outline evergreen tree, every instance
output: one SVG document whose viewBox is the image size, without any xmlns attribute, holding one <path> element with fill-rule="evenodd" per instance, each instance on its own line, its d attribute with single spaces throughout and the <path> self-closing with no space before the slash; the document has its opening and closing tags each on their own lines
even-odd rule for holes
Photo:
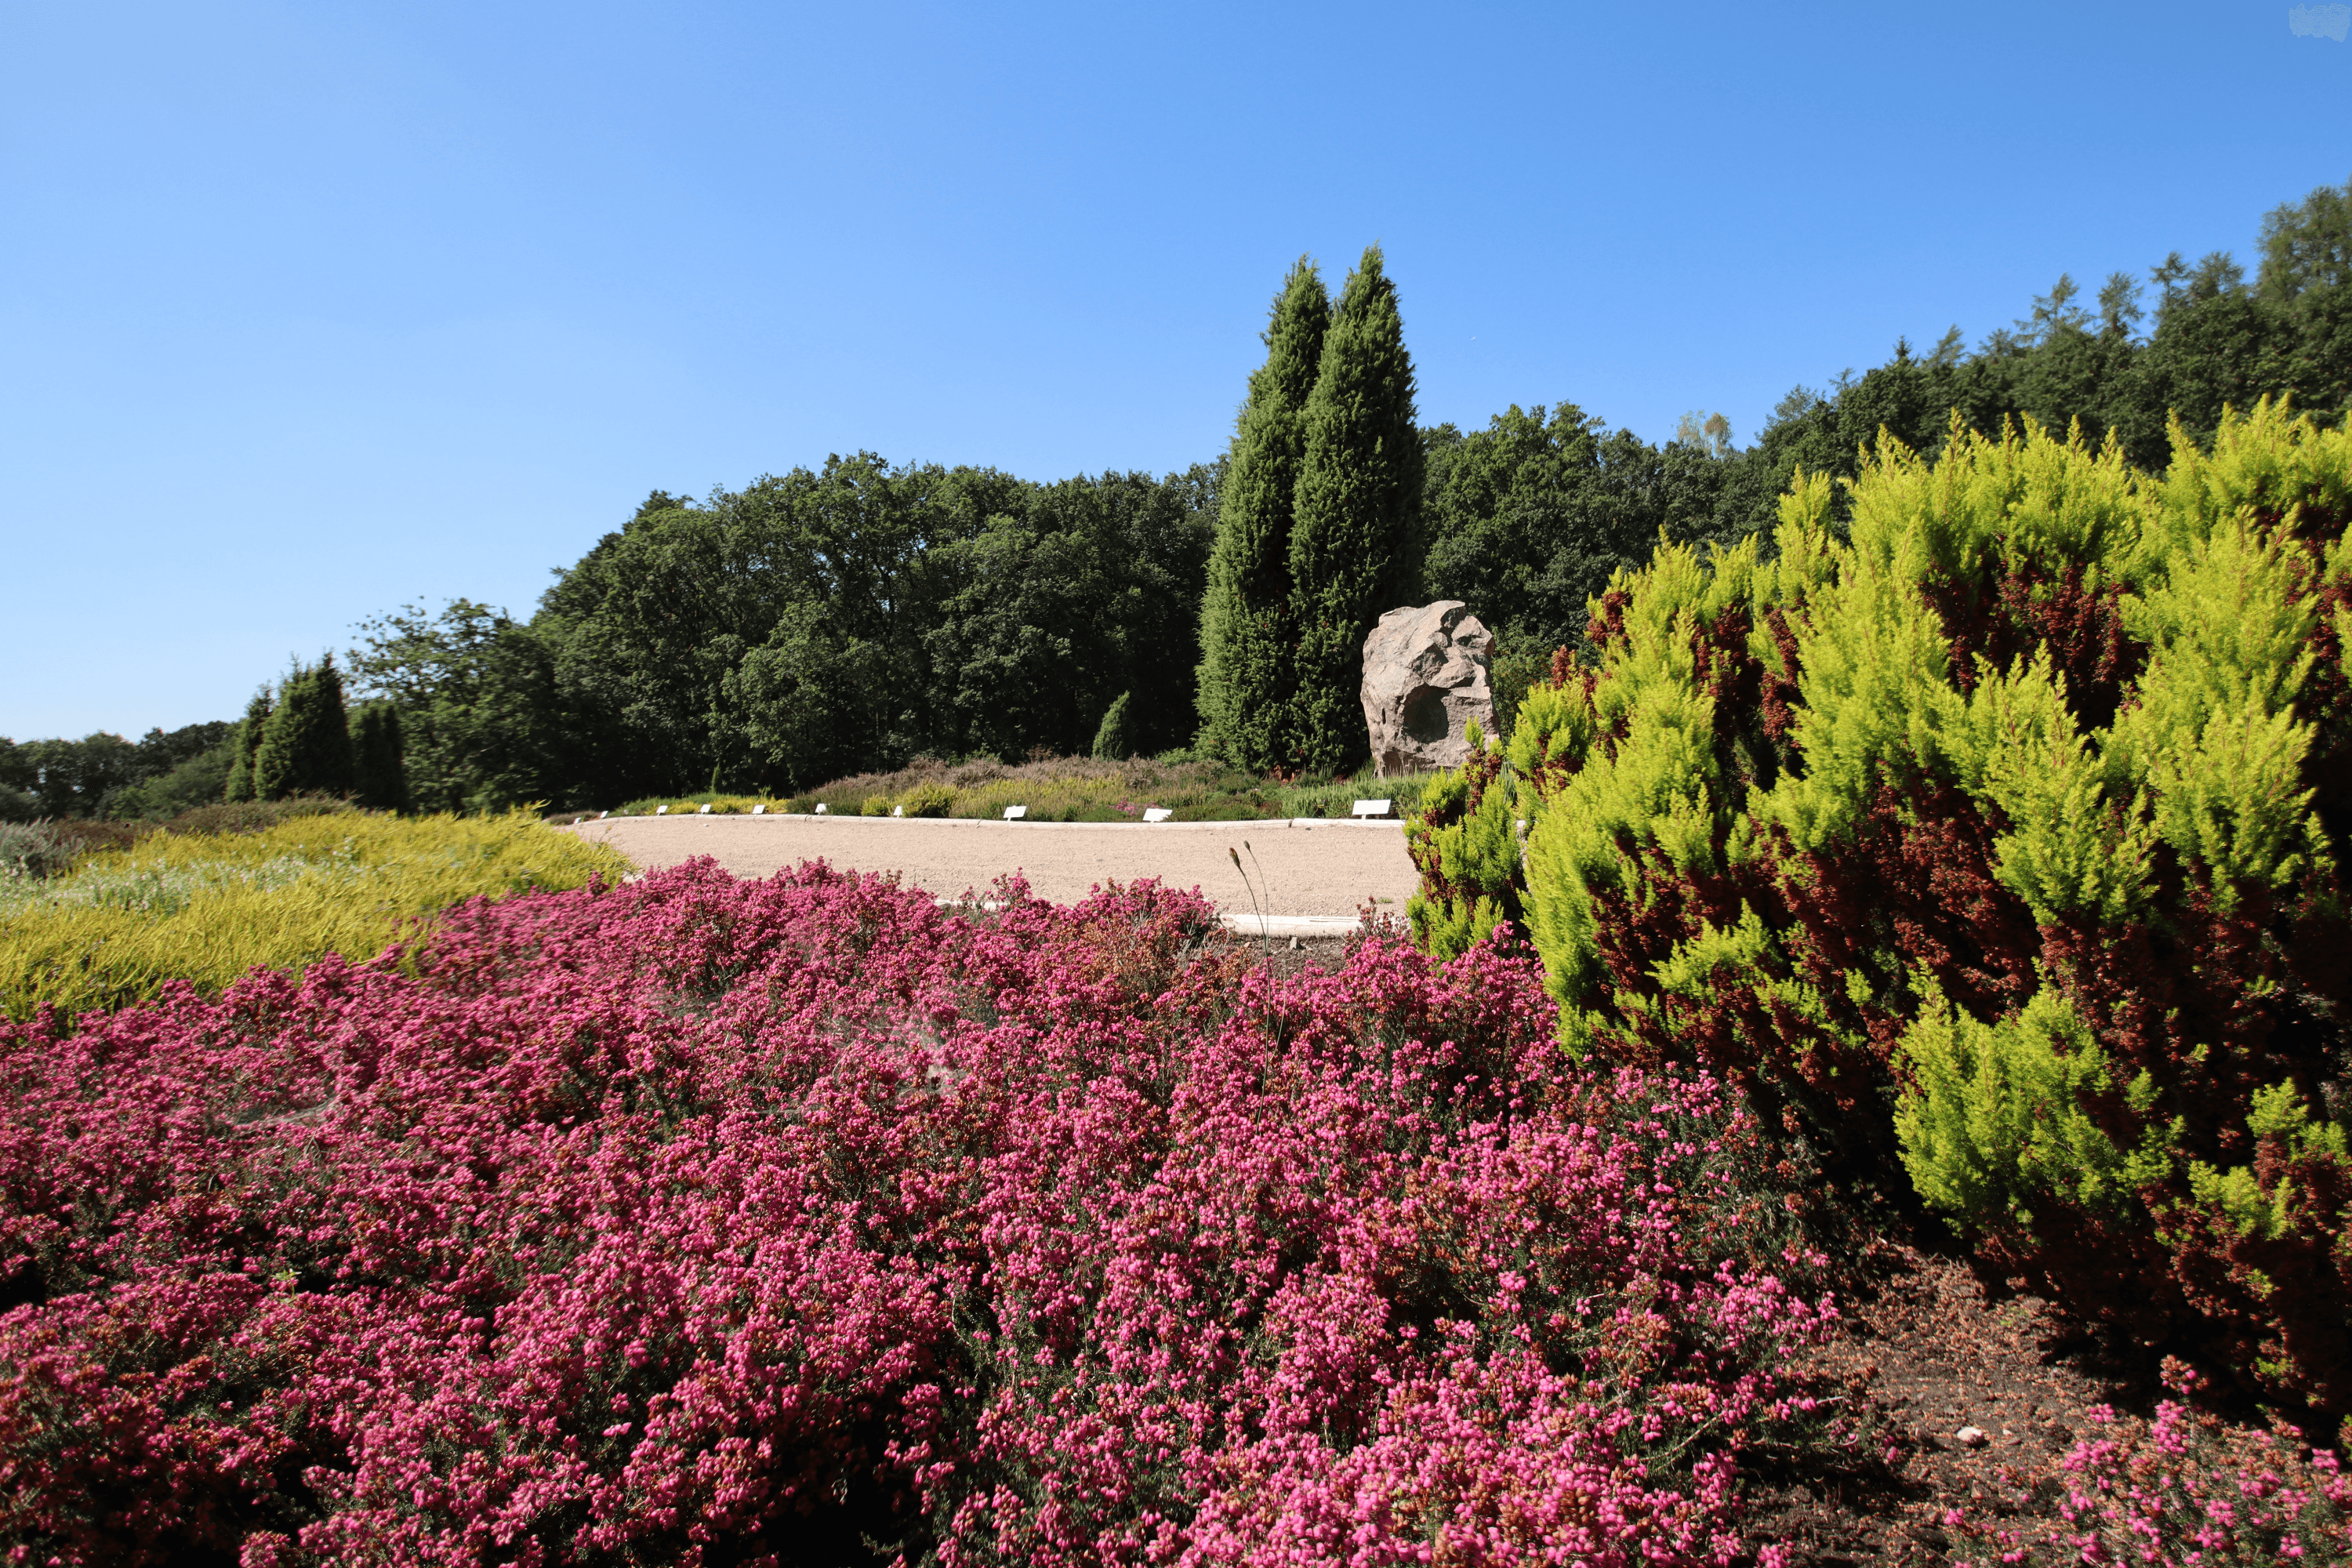
<svg viewBox="0 0 2352 1568">
<path fill-rule="evenodd" d="M 1136 753 L 1131 693 L 1122 691 L 1107 710 L 1097 728 L 1091 752 L 1096 758 L 1111 761 L 1126 761 Z"/>
<path fill-rule="evenodd" d="M 1318 773 L 1349 771 L 1369 754 L 1369 736 L 1360 706 L 1363 640 L 1384 612 L 1412 601 L 1419 588 L 1423 451 L 1416 422 L 1413 372 L 1403 341 L 1394 287 L 1383 273 L 1381 251 L 1375 244 L 1348 279 L 1324 346 L 1319 372 L 1306 411 L 1306 440 L 1288 551 L 1297 653 L 1288 762 L 1302 772 Z"/>
<path fill-rule="evenodd" d="M 233 754 L 224 798 L 230 802 L 256 800 L 254 763 L 273 703 L 269 689 L 264 685 L 250 700 L 246 715 L 235 731 Z"/>
<path fill-rule="evenodd" d="M 402 728 L 397 709 L 387 700 L 367 703 L 353 713 L 351 728 L 352 773 L 359 804 L 379 810 L 405 811 L 408 805 Z"/>
<path fill-rule="evenodd" d="M 1201 621 L 1202 657 L 1196 701 L 1202 721 L 1199 743 L 1237 765 L 1260 773 L 1285 765 L 1292 747 L 1287 735 L 1296 645 L 1290 559 L 1294 501 L 1305 451 L 1305 410 L 1318 374 L 1331 317 L 1328 293 L 1312 262 L 1304 258 L 1293 266 L 1272 308 L 1265 362 L 1253 375 L 1231 446 Z"/>
<path fill-rule="evenodd" d="M 315 667 L 297 667 L 281 687 L 277 706 L 268 718 L 251 766 L 256 798 L 269 801 L 301 792 L 347 795 L 353 786 L 352 751 L 340 676 L 329 654 Z"/>
</svg>

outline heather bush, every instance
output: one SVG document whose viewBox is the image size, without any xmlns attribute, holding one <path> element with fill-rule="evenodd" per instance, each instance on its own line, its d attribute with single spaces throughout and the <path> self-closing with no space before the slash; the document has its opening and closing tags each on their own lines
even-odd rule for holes
<svg viewBox="0 0 2352 1568">
<path fill-rule="evenodd" d="M 2140 1563 L 2165 1568 L 2222 1568 L 2294 1561 L 2319 1564 L 2352 1564 L 2352 1487 L 2333 1450 L 2310 1446 L 2297 1428 L 2280 1421 L 2268 1431 L 2234 1428 L 2185 1402 L 2198 1379 L 2177 1361 L 2167 1367 L 2167 1381 L 2183 1398 L 2161 1400 L 2153 1422 L 2122 1417 L 2105 1405 L 2090 1412 L 2107 1434 L 2076 1443 L 2060 1460 L 2056 1479 L 2015 1489 L 2002 1502 L 2023 1509 L 2040 1502 L 2035 1490 L 2049 1491 L 2055 1519 L 2021 1526 L 1955 1510 L 1946 1526 L 1981 1554 L 1958 1556 L 1963 1565 L 2000 1563 L 2060 1564 Z"/>
<path fill-rule="evenodd" d="M 1339 971 L 1278 975 L 1218 936 L 1199 896 L 1115 888 L 1066 910 L 1005 888 L 1001 915 L 958 917 L 887 879 L 808 868 L 765 883 L 735 882 L 703 860 L 632 883 L 465 905 L 400 962 L 254 973 L 215 1000 L 183 986 L 121 1013 L 0 1026 L 0 1548 L 56 1564 L 173 1562 L 1174 1563 L 1723 1563 L 1734 1558 L 1742 1457 L 1852 1436 L 1780 1364 L 1832 1312 L 1791 1289 L 1783 1186 L 1747 1113 L 1705 1076 L 1581 1069 L 1557 1050 L 1534 964 L 1480 945 L 1441 970 L 1395 939 L 1366 939 Z"/>
<path fill-rule="evenodd" d="M 0 878 L 21 882 L 50 877 L 68 868 L 76 852 L 74 842 L 48 821 L 25 823 L 0 823 Z"/>
<path fill-rule="evenodd" d="M 2266 405 L 2224 421 L 2210 454 L 2181 437 L 2161 479 L 2036 428 L 1990 440 L 1956 429 L 1932 464 L 1886 441 L 1852 486 L 1850 538 L 1830 531 L 1831 487 L 1802 477 L 1783 500 L 1777 551 L 1666 549 L 1594 603 L 1595 665 L 1567 659 L 1521 705 L 1507 757 L 1530 826 L 1516 884 L 1571 1048 L 1601 1060 L 1699 1065 L 1738 1084 L 1774 1123 L 1809 1124 L 1859 1180 L 1898 1170 L 2005 1272 L 2035 1279 L 2079 1311 L 2233 1370 L 2250 1392 L 2341 1415 L 2352 1409 L 2352 1174 L 2344 1132 L 2352 1104 L 2344 1012 L 2352 961 L 2341 874 L 2352 779 L 2352 694 L 2343 659 L 2352 607 L 2352 437 Z M 1477 784 L 1466 778 L 1423 829 L 1425 928 L 1441 947 L 1483 929 L 1514 872 L 1503 837 L 1464 832 Z"/>
<path fill-rule="evenodd" d="M 45 1005 L 76 1012 L 152 996 L 174 980 L 215 992 L 256 964 L 300 965 L 332 952 L 356 961 L 372 957 L 423 918 L 470 898 L 625 877 L 629 863 L 610 848 L 548 830 L 523 812 L 482 818 L 427 817 L 403 819 L 342 811 L 296 811 L 287 803 L 235 803 L 213 808 L 224 816 L 277 816 L 275 822 L 238 833 L 149 833 L 126 847 L 86 857 L 69 873 L 40 881 L 0 880 L 0 1014 L 25 1019 Z"/>
<path fill-rule="evenodd" d="M 1149 806 L 1166 806 L 1178 821 L 1348 816 L 1354 799 L 1376 795 L 1393 799 L 1399 816 L 1412 811 L 1432 774 L 1375 779 L 1368 769 L 1354 777 L 1322 782 L 1266 780 L 1212 763 L 1131 757 L 1122 761 L 1069 756 L 1009 765 L 986 757 L 954 764 L 932 763 L 897 772 L 837 780 L 801 796 L 768 797 L 712 792 L 633 799 L 615 810 L 618 816 L 698 814 L 706 804 L 713 816 L 747 813 L 759 805 L 770 811 L 812 812 L 822 804 L 830 815 L 999 818 L 1008 805 L 1024 805 L 1030 821 L 1117 822 L 1138 820 Z"/>
<path fill-rule="evenodd" d="M 161 824 L 164 832 L 185 837 L 256 833 L 285 822 L 322 816 L 350 814 L 357 810 L 348 800 L 316 794 L 293 795 L 277 801 L 235 800 L 212 803 L 180 812 Z"/>
</svg>

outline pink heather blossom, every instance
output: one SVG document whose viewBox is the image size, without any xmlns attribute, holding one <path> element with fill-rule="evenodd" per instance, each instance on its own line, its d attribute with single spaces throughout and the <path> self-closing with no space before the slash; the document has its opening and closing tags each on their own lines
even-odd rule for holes
<svg viewBox="0 0 2352 1568">
<path fill-rule="evenodd" d="M 2155 1422 L 2126 1421 L 2104 1405 L 2087 1413 L 2116 1435 L 2078 1442 L 2059 1461 L 2069 1480 L 2055 1525 L 2027 1529 L 1972 1521 L 1955 1511 L 1945 1521 L 1965 1538 L 1997 1549 L 1996 1562 L 2031 1563 L 2145 1563 L 2159 1568 L 2218 1568 L 2291 1560 L 2352 1564 L 2352 1487 L 2329 1449 L 2304 1447 L 2299 1431 L 2282 1423 L 2270 1431 L 2234 1430 L 2187 1404 L 2198 1378 L 2184 1363 L 2168 1359 L 2165 1380 L 2183 1399 L 2160 1401 Z"/>
<path fill-rule="evenodd" d="M 908 1562 L 976 1564 L 1727 1563 L 1738 1555 L 1739 1454 L 1824 1425 L 1817 1402 L 1779 1368 L 1835 1314 L 1783 1284 L 1789 1224 L 1748 1116 L 1710 1080 L 1584 1071 L 1559 1051 L 1537 973 L 1489 945 L 1436 969 L 1391 936 L 1367 936 L 1339 971 L 1280 978 L 1222 940 L 1202 900 L 1146 884 L 1057 909 L 1007 883 L 1001 914 L 966 919 L 887 880 L 812 867 L 756 883 L 698 861 L 631 885 L 467 905 L 423 947 L 105 1015 L 0 1027 L 0 1547 L 28 1563 L 704 1563 L 846 1558 L 868 1537 Z"/>
</svg>

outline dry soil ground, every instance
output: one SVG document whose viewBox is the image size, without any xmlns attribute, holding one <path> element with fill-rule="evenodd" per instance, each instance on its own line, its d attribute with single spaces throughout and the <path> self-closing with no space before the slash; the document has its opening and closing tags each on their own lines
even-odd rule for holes
<svg viewBox="0 0 2352 1568">
<path fill-rule="evenodd" d="M 1334 820 L 1298 826 L 1283 820 L 1207 824 L 1061 824 L 856 817 L 688 816 L 591 820 L 571 830 L 610 843 L 643 869 L 658 869 L 705 854 L 739 877 L 764 877 L 804 860 L 822 858 L 837 869 L 898 870 L 906 882 L 944 898 L 987 889 L 1000 874 L 1019 872 L 1038 898 L 1072 902 L 1100 883 L 1154 878 L 1181 888 L 1196 887 L 1228 915 L 1251 912 L 1253 885 L 1258 903 L 1272 915 L 1352 917 L 1367 903 L 1398 915 L 1418 882 L 1399 823 Z M 1236 870 L 1228 850 L 1239 850 L 1248 879 Z"/>
</svg>

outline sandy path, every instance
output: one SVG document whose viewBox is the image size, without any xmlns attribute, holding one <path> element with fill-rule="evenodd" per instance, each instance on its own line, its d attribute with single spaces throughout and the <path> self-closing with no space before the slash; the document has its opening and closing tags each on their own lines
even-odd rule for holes
<svg viewBox="0 0 2352 1568">
<path fill-rule="evenodd" d="M 1197 887 L 1227 914 L 1250 911 L 1251 897 L 1227 854 L 1247 841 L 1257 858 L 1251 874 L 1269 914 L 1350 917 L 1368 900 L 1384 900 L 1399 914 L 1418 882 L 1399 823 L 1339 821 L 1191 824 L 1035 824 L 953 820 L 798 816 L 690 816 L 593 820 L 569 830 L 611 844 L 641 868 L 658 868 L 706 854 L 740 877 L 764 877 L 805 859 L 823 858 L 838 868 L 899 871 L 907 882 L 947 898 L 989 887 L 1000 873 L 1020 871 L 1037 896 L 1063 903 L 1081 898 L 1097 883 L 1155 877 L 1180 887 Z"/>
</svg>

